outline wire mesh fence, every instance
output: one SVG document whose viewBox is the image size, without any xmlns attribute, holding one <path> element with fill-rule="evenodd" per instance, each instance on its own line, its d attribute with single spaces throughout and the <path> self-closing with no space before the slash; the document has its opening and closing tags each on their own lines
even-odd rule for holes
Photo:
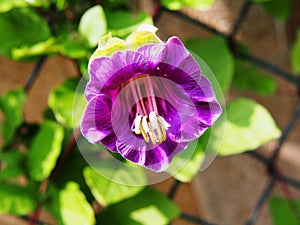
<svg viewBox="0 0 300 225">
<path fill-rule="evenodd" d="M 265 166 L 269 176 L 269 180 L 257 201 L 249 214 L 248 218 L 245 218 L 245 225 L 250 225 L 255 224 L 263 205 L 265 204 L 273 190 L 276 183 L 280 183 L 285 195 L 289 201 L 289 205 L 296 218 L 299 218 L 300 213 L 295 206 L 293 199 L 289 190 L 289 186 L 292 186 L 300 190 L 300 181 L 297 180 L 282 174 L 276 166 L 276 160 L 278 159 L 278 155 L 282 148 L 282 146 L 286 141 L 290 133 L 298 122 L 300 115 L 300 100 L 299 102 L 283 131 L 277 145 L 273 151 L 272 155 L 268 158 L 255 151 L 250 151 L 245 153 L 261 162 Z M 238 44 L 235 38 L 237 33 L 246 19 L 251 7 L 254 3 L 250 1 L 245 1 L 239 12 L 238 16 L 232 27 L 233 27 L 230 33 L 226 34 L 198 20 L 196 20 L 179 11 L 172 11 L 163 7 L 159 13 L 159 16 L 165 12 L 173 14 L 173 15 L 202 28 L 214 35 L 225 37 L 232 53 L 235 57 L 243 59 L 254 65 L 259 67 L 269 72 L 275 76 L 279 76 L 297 87 L 299 94 L 300 86 L 300 80 L 292 74 L 276 66 L 269 62 L 250 54 L 238 50 L 237 46 Z M 195 224 L 208 225 L 213 225 L 215 224 L 193 215 L 182 213 L 180 217 L 185 220 L 187 220 Z M 180 185 L 180 181 L 175 181 L 169 192 L 169 197 L 172 198 L 175 196 L 176 192 Z M 159 17 L 155 20 L 158 21 Z"/>
</svg>

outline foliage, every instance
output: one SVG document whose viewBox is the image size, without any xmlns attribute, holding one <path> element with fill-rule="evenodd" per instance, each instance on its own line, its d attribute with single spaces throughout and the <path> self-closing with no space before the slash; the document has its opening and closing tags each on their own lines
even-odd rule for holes
<svg viewBox="0 0 300 225">
<path fill-rule="evenodd" d="M 108 164 L 98 165 L 115 179 L 111 180 L 97 173 L 93 166 L 87 165 L 74 140 L 78 138 L 78 128 L 85 103 L 80 77 L 66 80 L 50 92 L 48 100 L 48 107 L 44 122 L 37 124 L 29 124 L 24 120 L 23 109 L 28 94 L 22 88 L 6 91 L 0 98 L 0 107 L 3 117 L 1 125 L 0 176 L 0 213 L 29 216 L 43 207 L 54 217 L 58 224 L 110 224 L 114 225 L 141 224 L 167 224 L 180 215 L 180 211 L 174 203 L 161 193 L 150 187 L 145 187 L 147 180 L 145 169 L 140 167 L 113 167 Z M 94 5 L 94 1 L 68 0 L 1 0 L 0 5 L 0 54 L 11 59 L 35 61 L 41 56 L 61 55 L 75 61 L 84 79 L 89 80 L 86 69 L 90 57 L 102 36 L 110 32 L 114 36 L 125 38 L 141 24 L 153 24 L 151 15 L 145 12 L 132 12 L 130 8 L 131 0 L 109 0 L 101 1 L 102 5 Z M 173 177 L 183 182 L 189 182 L 195 177 L 204 160 L 207 153 L 223 156 L 241 153 L 255 149 L 271 140 L 279 137 L 281 133 L 268 110 L 254 100 L 243 97 L 229 100 L 223 107 L 225 112 L 220 120 L 200 138 L 189 144 L 187 150 L 176 156 L 167 171 Z M 185 41 L 185 45 L 192 53 L 201 57 L 210 68 L 201 67 L 203 75 L 208 77 L 215 88 L 214 82 L 209 76 L 211 69 L 219 84 L 221 92 L 226 97 L 232 88 L 242 93 L 249 90 L 260 95 L 273 95 L 276 91 L 276 81 L 254 67 L 241 60 L 235 59 L 225 39 L 220 37 L 206 38 L 190 38 Z M 195 9 L 204 10 L 212 6 L 215 0 L 178 0 L 174 1 L 162 0 L 162 5 L 172 10 L 177 10 L 187 6 Z M 284 21 L 289 17 L 290 1 L 281 1 L 279 6 L 275 0 L 252 0 L 261 3 L 266 10 Z M 283 224 L 277 212 L 283 212 L 293 223 L 286 206 L 286 199 L 274 198 L 269 202 L 275 225 Z M 300 73 L 300 32 L 291 50 L 291 64 L 294 73 Z M 103 209 L 95 214 L 93 207 L 96 201 Z M 26 180 L 26 185 L 20 185 L 14 181 L 21 177 Z M 103 53 L 109 55 L 109 49 Z M 219 143 L 224 136 L 224 142 Z M 128 183 L 137 185 L 123 185 Z"/>
<path fill-rule="evenodd" d="M 298 200 L 290 200 L 282 197 L 276 196 L 272 196 L 269 201 L 269 206 L 273 222 L 274 225 L 282 225 L 287 224 L 292 225 L 296 225 L 299 223 L 299 219 L 297 216 L 300 209 L 300 201 Z M 294 212 L 296 211 L 297 213 Z"/>
</svg>

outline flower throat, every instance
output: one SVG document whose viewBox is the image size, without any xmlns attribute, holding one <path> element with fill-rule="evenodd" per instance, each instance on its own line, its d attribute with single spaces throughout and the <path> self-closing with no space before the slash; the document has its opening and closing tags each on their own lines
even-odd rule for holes
<svg viewBox="0 0 300 225">
<path fill-rule="evenodd" d="M 137 77 L 130 79 L 129 83 L 132 94 L 136 104 L 136 113 L 134 121 L 132 125 L 132 131 L 138 135 L 142 135 L 144 139 L 147 143 L 150 141 L 155 145 L 162 143 L 166 140 L 166 132 L 171 125 L 167 122 L 166 122 L 164 118 L 158 114 L 158 109 L 154 92 L 153 85 L 149 74 L 144 74 Z"/>
</svg>

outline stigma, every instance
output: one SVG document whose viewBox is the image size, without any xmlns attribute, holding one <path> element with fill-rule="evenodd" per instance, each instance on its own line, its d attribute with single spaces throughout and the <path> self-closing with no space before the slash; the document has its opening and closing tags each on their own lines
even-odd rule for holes
<svg viewBox="0 0 300 225">
<path fill-rule="evenodd" d="M 139 115 L 135 118 L 134 123 L 134 127 L 133 131 L 138 135 L 142 135 L 144 139 L 147 143 L 151 140 L 151 141 L 154 145 L 159 144 L 165 141 L 166 139 L 166 132 L 171 125 L 167 122 L 165 120 L 162 116 L 157 115 L 153 110 L 152 112 L 150 112 L 148 116 L 145 116 Z"/>
</svg>

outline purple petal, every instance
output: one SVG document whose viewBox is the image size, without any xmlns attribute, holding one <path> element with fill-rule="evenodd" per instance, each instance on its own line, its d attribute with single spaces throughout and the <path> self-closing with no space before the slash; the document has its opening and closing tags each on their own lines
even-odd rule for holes
<svg viewBox="0 0 300 225">
<path fill-rule="evenodd" d="M 86 138 L 90 142 L 94 144 L 98 144 L 101 142 L 112 151 L 116 151 L 115 145 L 116 141 L 116 138 L 113 132 L 111 121 L 111 108 L 112 104 L 111 99 L 107 96 L 103 94 L 96 96 L 89 101 L 84 113 L 81 124 L 81 132 Z"/>
<path fill-rule="evenodd" d="M 189 84 L 190 80 L 198 82 L 201 77 L 201 72 L 198 63 L 194 59 L 191 54 L 187 51 L 180 40 L 176 37 L 172 37 L 164 44 L 152 44 L 143 46 L 137 50 L 140 52 L 150 61 L 157 67 L 152 70 L 157 71 L 156 75 L 168 78 L 174 81 L 179 84 Z"/>
<path fill-rule="evenodd" d="M 144 62 L 143 57 L 139 52 L 129 51 L 121 51 L 116 53 L 111 57 L 106 57 L 96 58 L 89 62 L 89 68 L 90 80 L 88 83 L 86 88 L 86 92 L 85 94 L 88 101 L 95 95 L 99 94 L 102 89 L 106 86 L 106 88 L 113 89 L 118 88 L 118 86 L 125 82 L 135 75 L 140 73 L 139 69 L 139 65 Z M 118 76 L 118 79 L 115 79 L 115 74 L 120 75 L 120 74 L 123 76 Z"/>
<path fill-rule="evenodd" d="M 188 143 L 178 143 L 169 139 L 166 140 L 166 141 L 152 148 L 147 150 L 143 149 L 136 149 L 129 145 L 119 142 L 117 142 L 117 148 L 121 155 L 125 158 L 135 163 L 153 170 L 159 172 L 165 170 L 173 159 L 173 157 L 183 151 L 186 147 Z"/>
</svg>

